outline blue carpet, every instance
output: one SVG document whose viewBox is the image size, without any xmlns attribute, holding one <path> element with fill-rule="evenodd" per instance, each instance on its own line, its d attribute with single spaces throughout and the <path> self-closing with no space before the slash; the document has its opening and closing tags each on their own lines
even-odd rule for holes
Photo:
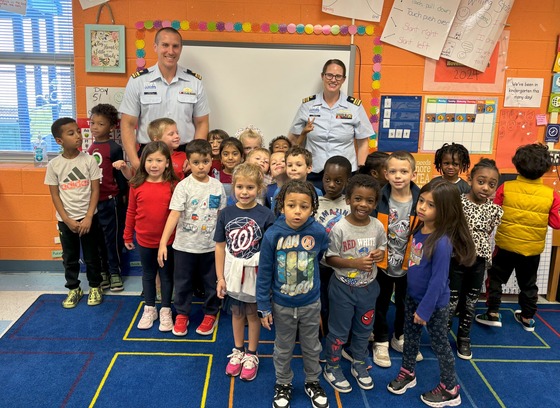
<svg viewBox="0 0 560 408">
<path fill-rule="evenodd" d="M 263 329 L 259 349 L 261 363 L 258 378 L 249 383 L 227 377 L 223 372 L 233 343 L 229 316 L 221 315 L 215 335 L 208 337 L 196 335 L 195 329 L 202 319 L 201 304 L 194 304 L 189 333 L 184 339 L 158 331 L 158 321 L 151 330 L 141 331 L 135 328 L 143 305 L 138 296 L 106 296 L 102 305 L 88 308 L 85 297 L 75 309 L 65 310 L 60 304 L 65 295 L 42 295 L 10 329 L 0 341 L 0 407 L 270 407 L 275 379 L 272 360 L 273 334 Z M 534 333 L 526 333 L 513 318 L 513 308 L 502 308 L 504 328 L 498 329 L 474 325 L 472 336 L 474 358 L 470 361 L 456 360 L 458 378 L 462 388 L 463 407 L 481 407 L 559 406 L 556 395 L 542 385 L 558 376 L 560 365 L 560 306 L 542 304 L 536 317 L 537 329 Z M 363 391 L 356 386 L 347 361 L 342 366 L 355 390 L 348 394 L 337 394 L 322 380 L 332 407 L 353 408 L 387 406 L 421 407 L 420 394 L 435 386 L 439 380 L 437 363 L 425 332 L 422 339 L 422 351 L 426 359 L 417 366 L 418 386 L 401 396 L 392 395 L 384 387 L 397 374 L 401 359 L 399 354 L 391 350 L 393 366 L 389 369 L 373 368 L 371 372 L 376 385 L 373 391 Z M 303 390 L 303 367 L 298 346 L 292 364 L 295 374 L 292 407 L 310 407 L 309 401 Z"/>
</svg>

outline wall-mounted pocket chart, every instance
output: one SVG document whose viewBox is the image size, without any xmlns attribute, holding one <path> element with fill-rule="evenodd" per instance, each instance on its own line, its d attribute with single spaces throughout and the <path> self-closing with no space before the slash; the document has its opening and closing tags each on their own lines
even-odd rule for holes
<svg viewBox="0 0 560 408">
<path fill-rule="evenodd" d="M 419 138 L 421 117 L 422 101 L 422 96 L 382 96 L 381 101 L 381 115 L 378 138 L 379 142 L 379 150 L 389 152 L 400 150 L 405 150 L 411 152 L 417 152 Z"/>
</svg>

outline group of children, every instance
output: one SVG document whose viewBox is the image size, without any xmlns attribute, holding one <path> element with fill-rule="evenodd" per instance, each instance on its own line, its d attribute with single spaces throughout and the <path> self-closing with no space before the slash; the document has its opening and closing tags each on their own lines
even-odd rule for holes
<svg viewBox="0 0 560 408">
<path fill-rule="evenodd" d="M 320 374 L 336 390 L 344 394 L 353 390 L 340 363 L 342 357 L 351 361 L 350 372 L 360 389 L 373 389 L 367 341 L 373 340 L 373 362 L 380 367 L 390 367 L 389 346 L 403 354 L 400 372 L 387 387 L 393 394 L 402 394 L 416 385 L 416 363 L 424 358 L 418 348 L 422 327 L 426 325 L 440 368 L 440 384 L 420 397 L 429 407 L 458 406 L 461 402 L 452 350 L 448 337 L 454 315 L 459 317 L 457 356 L 472 359 L 470 333 L 473 319 L 482 324 L 499 327 L 501 288 L 515 269 L 521 291 L 515 319 L 528 331 L 534 330 L 537 298 L 536 273 L 547 225 L 560 229 L 560 195 L 543 185 L 541 176 L 551 167 L 546 147 L 535 144 L 520 147 L 513 158 L 519 177 L 498 187 L 500 174 L 493 160 L 483 158 L 471 170 L 468 184 L 459 177 L 471 167 L 468 151 L 459 144 L 446 144 L 436 152 L 435 165 L 441 176 L 420 188 L 415 185 L 415 159 L 409 152 L 372 153 L 358 174 L 352 175 L 350 162 L 343 156 L 330 157 L 323 171 L 323 191 L 305 180 L 312 168 L 311 153 L 280 135 L 265 150 L 261 132 L 252 125 L 230 138 L 224 130 L 211 130 L 207 140 L 193 140 L 180 152 L 176 123 L 164 117 L 149 125 L 152 142 L 142 147 L 139 169 L 130 169 L 120 156 L 110 155 L 111 166 L 103 166 L 81 150 L 81 133 L 74 119 L 62 118 L 53 123 L 52 132 L 63 153 L 49 163 L 46 178 L 57 213 L 68 294 L 62 305 L 68 309 L 76 306 L 83 295 L 78 277 L 81 246 L 90 287 L 88 305 L 101 304 L 105 277 L 99 261 L 98 238 L 107 199 L 118 197 L 116 190 L 100 199 L 100 185 L 116 178 L 119 169 L 129 181 L 128 206 L 123 236 L 126 249 L 133 249 L 135 236 L 143 271 L 142 280 L 145 303 L 138 329 L 150 329 L 158 318 L 160 331 L 187 336 L 194 288 L 197 278 L 204 287 L 203 319 L 195 331 L 201 335 L 213 334 L 220 305 L 231 315 L 234 345 L 224 372 L 248 382 L 256 378 L 259 366 L 258 347 L 261 327 L 275 330 L 273 361 L 276 374 L 272 407 L 289 408 L 292 395 L 292 356 L 297 336 L 301 346 L 305 376 L 304 388 L 314 407 L 329 407 L 328 397 L 319 383 Z M 488 274 L 488 312 L 475 317 L 475 308 L 486 270 Z M 106 124 L 93 134 L 102 143 L 115 124 L 99 110 L 96 119 Z M 392 297 L 395 305 L 393 335 L 389 334 L 388 310 Z M 117 269 L 108 269 L 109 286 L 118 288 Z M 156 307 L 156 277 L 161 281 L 161 310 Z M 492 234 L 496 229 L 496 250 L 493 257 Z M 320 363 L 322 348 L 326 362 L 322 369 Z M 170 307 L 174 296 L 175 320 Z M 531 217 L 520 217 L 521 212 L 529 212 Z"/>
</svg>

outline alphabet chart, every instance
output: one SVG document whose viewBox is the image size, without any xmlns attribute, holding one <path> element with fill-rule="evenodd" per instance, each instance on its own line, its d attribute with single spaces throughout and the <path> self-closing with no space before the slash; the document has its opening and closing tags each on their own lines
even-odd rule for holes
<svg viewBox="0 0 560 408">
<path fill-rule="evenodd" d="M 496 118 L 497 98 L 481 97 L 426 97 L 425 102 L 424 127 L 422 151 L 435 151 L 445 143 L 458 143 L 464 145 L 469 152 L 479 154 L 492 152 L 494 129 Z"/>
</svg>

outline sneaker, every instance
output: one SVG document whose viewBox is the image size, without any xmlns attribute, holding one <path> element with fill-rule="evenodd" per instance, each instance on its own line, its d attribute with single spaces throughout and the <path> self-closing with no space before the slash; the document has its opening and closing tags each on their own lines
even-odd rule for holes
<svg viewBox="0 0 560 408">
<path fill-rule="evenodd" d="M 436 407 L 457 406 L 461 404 L 461 399 L 459 391 L 460 387 L 456 385 L 453 390 L 447 390 L 444 385 L 440 383 L 435 389 L 426 393 L 422 394 L 420 398 L 426 404 L 432 407 Z"/>
<path fill-rule="evenodd" d="M 324 390 L 321 386 L 318 381 L 313 382 L 306 382 L 304 386 L 305 392 L 309 397 L 311 401 L 314 408 L 329 408 L 329 403 L 326 394 Z"/>
<path fill-rule="evenodd" d="M 202 322 L 198 327 L 196 330 L 197 333 L 201 335 L 211 335 L 214 331 L 217 321 L 216 316 L 214 315 L 205 315 Z"/>
<path fill-rule="evenodd" d="M 468 360 L 472 359 L 471 345 L 470 338 L 466 338 L 460 337 L 457 340 L 457 356 L 462 359 L 464 360 Z"/>
<path fill-rule="evenodd" d="M 141 318 L 137 326 L 137 328 L 141 330 L 145 330 L 149 329 L 153 326 L 153 322 L 158 319 L 158 315 L 157 308 L 154 306 L 149 306 L 145 305 L 143 313 Z"/>
<path fill-rule="evenodd" d="M 351 369 L 351 373 L 354 377 L 358 383 L 359 387 L 365 390 L 369 390 L 374 388 L 373 380 L 369 374 L 367 370 L 365 362 L 357 361 L 352 364 Z"/>
<path fill-rule="evenodd" d="M 393 333 L 393 336 L 390 343 L 392 348 L 396 351 L 400 353 L 403 353 L 404 345 L 404 335 L 402 335 L 398 338 L 397 339 Z M 418 353 L 416 357 L 416 361 L 419 362 L 423 360 L 423 356 L 421 352 L 419 350 Z"/>
<path fill-rule="evenodd" d="M 244 381 L 251 381 L 255 379 L 257 375 L 259 364 L 259 360 L 257 355 L 244 353 L 246 354 L 241 361 L 242 367 L 240 375 L 240 379 Z"/>
<path fill-rule="evenodd" d="M 187 334 L 188 330 L 189 320 L 188 316 L 187 316 L 183 314 L 178 314 L 176 317 L 174 326 L 172 330 L 172 333 L 176 336 L 184 336 Z"/>
<path fill-rule="evenodd" d="M 381 367 L 386 368 L 391 367 L 391 361 L 389 355 L 388 346 L 389 348 L 389 343 L 387 342 L 374 343 L 373 358 L 373 362 L 377 365 Z"/>
<path fill-rule="evenodd" d="M 244 357 L 244 352 L 234 347 L 231 354 L 226 357 L 230 358 L 230 359 L 226 367 L 226 372 L 225 370 L 226 375 L 231 376 L 237 376 L 241 373 L 242 367 L 242 361 Z"/>
<path fill-rule="evenodd" d="M 98 305 L 102 303 L 103 294 L 102 293 L 102 289 L 99 287 L 95 288 L 90 288 L 88 296 L 87 305 L 92 306 Z"/>
<path fill-rule="evenodd" d="M 392 381 L 388 384 L 387 388 L 391 393 L 399 395 L 403 394 L 410 388 L 415 387 L 417 383 L 415 375 L 402 367 L 401 368 L 397 377 L 397 378 Z"/>
<path fill-rule="evenodd" d="M 535 320 L 531 318 L 528 322 L 524 320 L 523 319 L 521 315 L 521 310 L 516 310 L 514 313 L 514 317 L 517 322 L 521 324 L 524 330 L 529 332 L 533 332 L 535 328 Z"/>
<path fill-rule="evenodd" d="M 78 288 L 72 289 L 69 292 L 66 298 L 62 303 L 63 308 L 67 308 L 68 309 L 76 307 L 79 302 L 79 301 L 83 296 L 83 292 L 79 286 Z"/>
<path fill-rule="evenodd" d="M 343 348 L 341 353 L 343 358 L 344 358 L 352 363 L 354 363 L 355 362 L 351 351 L 349 348 Z M 369 357 L 369 352 L 368 350 L 368 355 L 366 356 L 364 361 L 366 365 L 367 370 L 370 370 L 373 366 L 373 361 L 371 357 Z"/>
<path fill-rule="evenodd" d="M 118 274 L 112 274 L 110 278 L 110 291 L 113 292 L 119 292 L 124 290 L 124 287 L 122 279 L 120 275 Z"/>
<path fill-rule="evenodd" d="M 323 375 L 326 381 L 337 391 L 341 393 L 348 393 L 352 391 L 352 387 L 345 377 L 340 366 L 329 366 L 328 364 L 324 366 Z"/>
<path fill-rule="evenodd" d="M 275 384 L 274 389 L 275 393 L 273 399 L 273 408 L 289 408 L 293 389 L 292 384 Z"/>
<path fill-rule="evenodd" d="M 108 272 L 101 272 L 102 280 L 101 285 L 100 285 L 102 289 L 108 289 L 110 286 L 110 281 Z"/>
<path fill-rule="evenodd" d="M 159 331 L 162 332 L 168 332 L 172 331 L 173 327 L 173 323 L 172 314 L 171 308 L 167 307 L 162 307 L 159 314 L 160 320 Z"/>
<path fill-rule="evenodd" d="M 489 326 L 494 327 L 502 327 L 501 316 L 498 312 L 497 316 L 491 314 L 487 312 L 487 313 L 476 315 L 475 319 L 478 323 Z"/>
</svg>

